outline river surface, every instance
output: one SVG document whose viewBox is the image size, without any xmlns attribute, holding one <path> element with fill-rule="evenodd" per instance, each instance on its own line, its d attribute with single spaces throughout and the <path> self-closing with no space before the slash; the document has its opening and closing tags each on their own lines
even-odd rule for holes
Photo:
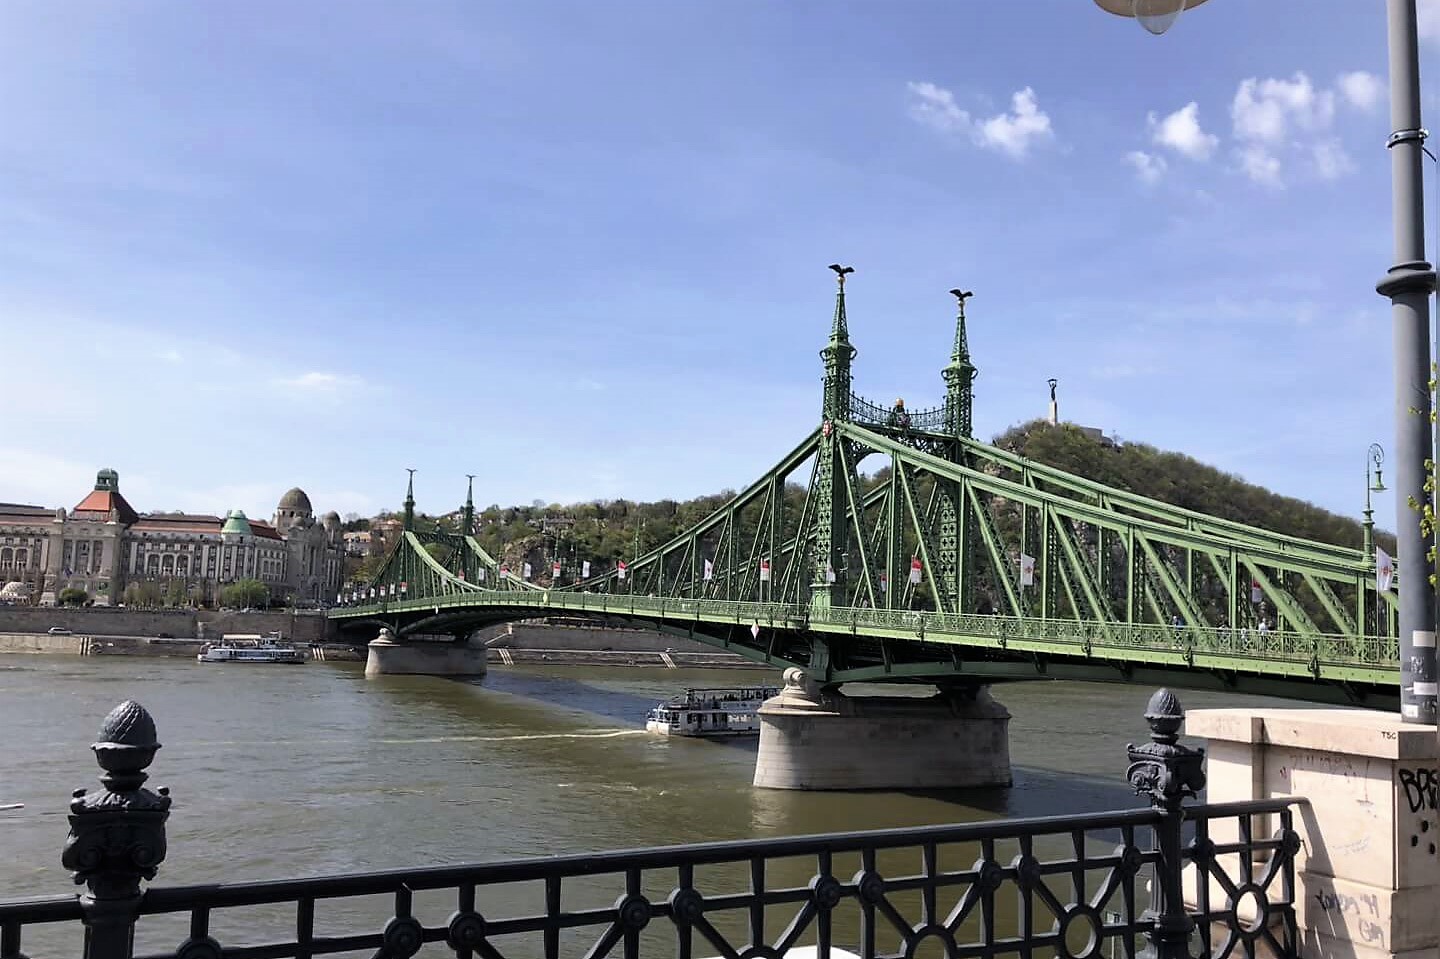
<svg viewBox="0 0 1440 959">
<path fill-rule="evenodd" d="M 175 884 L 283 877 L 689 842 L 957 822 L 1135 807 L 1138 802 L 1124 782 L 1126 742 L 1144 740 L 1147 687 L 1041 682 L 996 687 L 996 697 L 1010 708 L 1015 787 L 934 794 L 788 792 L 751 788 L 756 740 L 720 742 L 654 737 L 642 731 L 645 711 L 685 687 L 778 681 L 764 673 L 624 667 L 501 667 L 480 681 L 401 676 L 366 680 L 359 664 L 309 664 L 304 667 L 220 667 L 164 659 L 14 656 L 0 658 L 0 724 L 7 736 L 0 758 L 0 805 L 24 803 L 23 810 L 0 811 L 0 898 L 67 893 L 74 888 L 59 863 L 71 790 L 95 785 L 97 769 L 88 748 L 105 713 L 125 698 L 137 699 L 153 713 L 162 743 L 149 786 L 170 786 L 169 852 L 157 883 Z M 1182 694 L 1187 707 L 1231 706 L 1280 701 L 1194 692 Z M 36 935 L 26 932 L 26 949 L 34 956 Z"/>
</svg>

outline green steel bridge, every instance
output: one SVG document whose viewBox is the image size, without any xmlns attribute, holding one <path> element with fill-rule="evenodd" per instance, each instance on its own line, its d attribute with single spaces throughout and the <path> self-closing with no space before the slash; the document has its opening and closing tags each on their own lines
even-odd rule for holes
<svg viewBox="0 0 1440 959">
<path fill-rule="evenodd" d="M 1029 460 L 972 438 L 973 366 L 966 334 L 966 292 L 954 290 L 959 309 L 942 405 L 922 411 L 879 405 L 854 393 L 844 287 L 848 268 L 833 266 L 840 284 L 824 364 L 821 423 L 768 472 L 708 517 L 664 544 L 588 578 L 545 589 L 499 563 L 475 540 L 473 497 L 467 496 L 460 534 L 418 531 L 414 519 L 413 480 L 406 494 L 404 529 L 375 579 L 329 612 L 341 630 L 359 639 L 387 626 L 402 642 L 407 635 L 449 634 L 459 640 L 487 624 L 557 614 L 627 622 L 699 641 L 778 667 L 800 666 L 820 683 L 911 682 L 970 685 L 1046 677 L 1239 690 L 1316 701 L 1398 708 L 1399 674 L 1395 592 L 1377 590 L 1370 526 L 1362 549 L 1306 540 L 1183 509 Z"/>
</svg>

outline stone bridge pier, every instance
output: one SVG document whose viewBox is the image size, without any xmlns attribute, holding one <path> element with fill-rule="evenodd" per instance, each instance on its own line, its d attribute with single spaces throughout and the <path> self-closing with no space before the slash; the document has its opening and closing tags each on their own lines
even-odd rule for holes
<svg viewBox="0 0 1440 959">
<path fill-rule="evenodd" d="M 459 635 L 409 635 L 398 639 L 389 628 L 382 628 L 377 638 L 369 643 L 365 676 L 396 675 L 480 676 L 487 672 L 487 657 L 485 645 L 476 632 L 468 631 Z"/>
<path fill-rule="evenodd" d="M 766 788 L 810 790 L 925 789 L 1010 785 L 1012 781 L 1008 743 L 1009 710 L 990 696 L 988 687 L 944 690 L 930 697 L 848 696 L 838 689 L 822 687 L 801 668 L 786 669 L 782 693 L 766 702 L 759 711 L 761 730 L 753 785 Z"/>
</svg>

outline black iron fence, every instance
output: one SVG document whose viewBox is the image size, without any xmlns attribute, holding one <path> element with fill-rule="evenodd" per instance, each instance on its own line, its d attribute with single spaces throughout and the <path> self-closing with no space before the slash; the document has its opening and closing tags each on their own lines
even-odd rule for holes
<svg viewBox="0 0 1440 959">
<path fill-rule="evenodd" d="M 82 930 L 86 959 L 269 959 L 356 955 L 404 959 L 421 953 L 462 957 L 723 957 L 729 959 L 831 958 L 1000 957 L 1079 959 L 1178 959 L 1195 955 L 1296 957 L 1293 858 L 1299 847 L 1288 801 L 1184 805 L 1203 786 L 1202 753 L 1177 743 L 1182 711 L 1175 697 L 1162 689 L 1149 702 L 1150 742 L 1130 747 L 1129 781 L 1151 801 L 1149 807 L 1087 815 L 1003 820 L 957 825 L 703 844 L 277 881 L 143 888 L 163 860 L 170 796 L 142 786 L 158 744 L 152 719 L 137 703 L 125 702 L 107 717 L 94 751 L 104 771 L 101 790 L 75 792 L 62 862 L 89 891 L 80 895 L 0 902 L 0 959 L 21 959 L 27 938 L 64 923 Z"/>
</svg>

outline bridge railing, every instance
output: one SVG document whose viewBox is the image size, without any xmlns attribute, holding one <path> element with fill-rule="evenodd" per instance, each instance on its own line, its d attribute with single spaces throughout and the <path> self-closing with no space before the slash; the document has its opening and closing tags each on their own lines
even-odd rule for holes
<svg viewBox="0 0 1440 959">
<path fill-rule="evenodd" d="M 892 429 L 907 429 L 924 432 L 945 433 L 945 411 L 943 406 L 914 411 L 884 407 L 852 392 L 850 400 L 850 420 L 857 424 Z"/>
<path fill-rule="evenodd" d="M 365 608 L 387 613 L 486 605 L 507 608 L 565 609 L 666 621 L 752 624 L 767 628 L 819 629 L 831 632 L 874 632 L 924 641 L 1034 650 L 1042 646 L 1050 652 L 1115 659 L 1145 654 L 1150 658 L 1192 665 L 1207 658 L 1242 664 L 1280 664 L 1318 676 L 1327 667 L 1371 668 L 1379 672 L 1398 667 L 1398 645 L 1395 637 L 1295 632 L 1244 627 L 1178 626 L 1148 623 L 1110 623 L 1083 620 L 858 607 L 815 607 L 714 599 L 669 598 L 626 594 L 539 591 L 523 594 L 481 591 L 466 595 L 396 602 Z"/>
<path fill-rule="evenodd" d="M 170 796 L 142 786 L 158 744 L 152 719 L 137 703 L 125 702 L 107 717 L 96 747 L 104 789 L 74 795 L 63 862 L 88 889 L 86 894 L 0 902 L 0 959 L 23 959 L 22 947 L 95 959 L 268 959 L 343 954 L 409 959 L 426 947 L 460 957 L 656 956 L 778 959 L 797 947 L 813 947 L 817 958 L 902 959 L 930 947 L 951 958 L 1050 955 L 1071 959 L 1136 958 L 1144 941 L 1158 959 L 1189 959 L 1196 943 L 1206 955 L 1297 956 L 1294 861 L 1299 845 L 1289 799 L 1224 805 L 1184 805 L 1204 786 L 1203 753 L 1176 742 L 1183 712 L 1176 697 L 1161 689 L 1148 705 L 1149 742 L 1128 748 L 1128 780 L 1149 807 L 1087 814 L 678 846 L 257 882 L 142 888 L 165 858 Z M 72 942 L 83 926 L 83 947 L 60 947 L 67 931 Z M 1273 819 L 1279 828 L 1265 839 L 1262 826 Z"/>
</svg>

